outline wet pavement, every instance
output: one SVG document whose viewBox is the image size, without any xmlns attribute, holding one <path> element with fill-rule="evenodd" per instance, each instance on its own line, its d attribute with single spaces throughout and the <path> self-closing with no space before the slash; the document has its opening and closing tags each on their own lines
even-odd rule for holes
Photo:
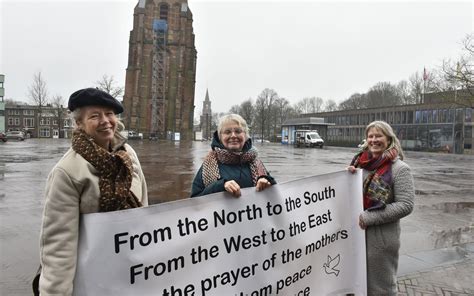
<svg viewBox="0 0 474 296">
<path fill-rule="evenodd" d="M 416 196 L 414 213 L 402 220 L 402 243 L 400 252 L 399 287 L 401 295 L 474 295 L 473 263 L 474 223 L 474 156 L 415 152 L 407 152 L 406 161 L 411 167 L 415 180 Z M 29 139 L 23 142 L 9 141 L 0 145 L 0 295 L 30 295 L 30 282 L 38 264 L 38 241 L 45 181 L 50 170 L 70 146 L 69 140 L 49 140 Z M 209 142 L 130 141 L 139 156 L 148 184 L 151 204 L 189 197 L 193 178 L 209 148 Z M 278 144 L 257 144 L 260 155 L 266 166 L 279 183 L 314 175 L 338 171 L 345 168 L 357 148 L 326 147 L 322 149 L 295 148 Z"/>
</svg>

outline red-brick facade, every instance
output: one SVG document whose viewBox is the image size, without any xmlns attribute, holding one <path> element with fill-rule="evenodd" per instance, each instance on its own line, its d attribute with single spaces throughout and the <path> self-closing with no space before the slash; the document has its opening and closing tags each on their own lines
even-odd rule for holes
<svg viewBox="0 0 474 296">
<path fill-rule="evenodd" d="M 127 129 L 143 133 L 145 137 L 154 136 L 161 138 L 165 138 L 175 133 L 180 133 L 181 139 L 192 139 L 194 104 L 194 96 L 197 52 L 194 44 L 193 21 L 192 14 L 185 0 L 170 0 L 164 1 L 140 0 L 134 10 L 134 22 L 133 29 L 130 34 L 128 66 L 126 72 L 126 83 L 123 103 L 125 108 L 123 119 Z"/>
</svg>

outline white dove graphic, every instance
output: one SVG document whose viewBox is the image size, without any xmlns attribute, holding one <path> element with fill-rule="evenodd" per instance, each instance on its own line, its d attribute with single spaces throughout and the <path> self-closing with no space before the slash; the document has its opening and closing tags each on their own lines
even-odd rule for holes
<svg viewBox="0 0 474 296">
<path fill-rule="evenodd" d="M 340 254 L 339 254 L 333 259 L 329 254 L 328 256 L 327 263 L 324 263 L 323 265 L 325 269 L 325 272 L 328 274 L 334 273 L 337 277 L 340 271 L 340 270 L 334 268 L 337 267 L 339 265 L 340 261 Z"/>
</svg>

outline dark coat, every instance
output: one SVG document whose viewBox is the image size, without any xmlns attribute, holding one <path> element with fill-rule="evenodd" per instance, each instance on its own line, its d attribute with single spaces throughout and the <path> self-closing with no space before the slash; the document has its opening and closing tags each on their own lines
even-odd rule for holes
<svg viewBox="0 0 474 296">
<path fill-rule="evenodd" d="M 192 187 L 191 197 L 201 196 L 213 193 L 225 191 L 224 186 L 225 182 L 232 180 L 236 181 L 241 188 L 253 187 L 252 177 L 249 163 L 245 163 L 233 165 L 225 164 L 218 162 L 219 173 L 221 178 L 213 183 L 206 187 L 204 184 L 202 176 L 202 164 L 196 175 L 193 182 Z M 223 149 L 225 149 L 224 145 L 219 140 L 217 132 L 215 132 L 211 144 L 211 149 L 213 150 L 217 147 Z M 250 138 L 244 144 L 242 151 L 246 152 L 252 148 L 252 143 Z M 261 176 L 268 180 L 272 185 L 277 184 L 273 177 L 271 177 L 269 173 L 265 176 Z"/>
</svg>

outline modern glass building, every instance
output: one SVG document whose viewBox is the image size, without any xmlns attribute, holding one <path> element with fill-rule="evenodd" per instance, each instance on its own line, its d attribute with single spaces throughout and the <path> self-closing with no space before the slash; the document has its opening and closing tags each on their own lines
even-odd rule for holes
<svg viewBox="0 0 474 296">
<path fill-rule="evenodd" d="M 403 148 L 408 150 L 441 151 L 461 154 L 473 154 L 473 121 L 472 110 L 474 106 L 474 90 L 464 90 L 425 94 L 424 103 L 418 104 L 361 109 L 305 114 L 304 117 L 322 117 L 325 122 L 335 124 L 328 126 L 327 136 L 324 140 L 328 145 L 347 146 L 355 146 L 365 138 L 365 128 L 367 124 L 375 120 L 382 120 L 388 122 L 393 128 L 401 142 Z"/>
<path fill-rule="evenodd" d="M 6 130 L 5 127 L 5 107 L 4 96 L 5 92 L 4 87 L 5 76 L 4 74 L 0 74 L 0 132 L 4 132 Z"/>
</svg>

